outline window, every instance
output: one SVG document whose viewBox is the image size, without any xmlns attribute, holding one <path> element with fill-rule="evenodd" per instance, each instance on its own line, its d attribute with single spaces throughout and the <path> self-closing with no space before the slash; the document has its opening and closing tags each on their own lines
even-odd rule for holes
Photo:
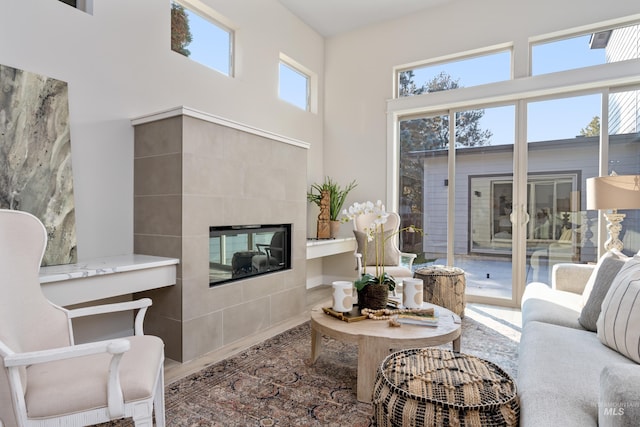
<svg viewBox="0 0 640 427">
<path fill-rule="evenodd" d="M 294 105 L 303 110 L 307 111 L 311 111 L 311 78 L 309 72 L 305 72 L 301 66 L 291 59 L 281 53 L 279 65 L 279 98 Z"/>
<path fill-rule="evenodd" d="M 61 2 L 78 9 L 90 14 L 92 14 L 93 10 L 93 0 L 58 0 L 61 1 Z"/>
<path fill-rule="evenodd" d="M 561 239 L 563 232 L 569 229 L 570 214 L 576 210 L 574 197 L 578 178 L 577 174 L 555 174 L 531 176 L 528 180 L 528 211 L 532 216 L 527 225 L 527 241 L 556 241 Z M 511 245 L 500 246 L 500 242 L 512 240 L 512 224 L 510 216 L 513 209 L 512 205 L 513 177 L 470 177 L 470 183 L 473 195 L 470 216 L 473 230 L 482 230 L 488 228 L 492 231 L 487 235 L 487 239 L 483 240 L 480 234 L 474 235 L 470 242 L 470 247 L 473 252 L 481 252 L 496 253 L 502 250 L 506 253 L 511 252 Z"/>
<path fill-rule="evenodd" d="M 200 3 L 190 0 L 189 6 L 175 1 L 171 3 L 171 49 L 176 52 L 228 76 L 232 76 L 233 70 L 232 62 L 233 52 L 233 31 L 214 18 L 215 12 Z"/>
<path fill-rule="evenodd" d="M 509 80 L 511 76 L 511 50 L 502 50 L 497 52 L 486 53 L 479 55 L 451 60 L 440 61 L 436 60 L 417 66 L 400 68 L 397 72 L 397 89 L 396 96 L 401 97 L 417 95 L 426 93 L 480 85 L 500 81 Z"/>
<path fill-rule="evenodd" d="M 640 91 L 637 87 L 624 89 L 609 94 L 609 152 L 607 174 L 614 172 L 620 175 L 637 174 L 640 170 Z M 622 225 L 622 230 L 619 237 L 623 242 L 625 254 L 632 255 L 640 250 L 640 210 L 619 210 L 618 212 L 626 215 Z"/>
<path fill-rule="evenodd" d="M 401 250 L 418 254 L 413 268 L 435 264 L 455 265 L 467 271 L 466 294 L 473 301 L 490 302 L 517 307 L 526 283 L 541 281 L 549 283 L 553 267 L 560 262 L 586 263 L 595 261 L 606 237 L 602 214 L 586 209 L 585 179 L 614 171 L 620 174 L 636 174 L 639 166 L 640 80 L 637 70 L 639 40 L 636 17 L 613 21 L 532 38 L 526 52 L 531 53 L 531 44 L 541 45 L 585 35 L 586 52 L 600 55 L 599 62 L 574 55 L 573 61 L 566 61 L 568 53 L 555 53 L 548 59 L 569 64 L 557 75 L 532 76 L 525 61 L 513 62 L 514 76 L 527 76 L 518 83 L 497 80 L 471 90 L 450 91 L 454 86 L 439 85 L 433 89 L 444 91 L 437 96 L 421 96 L 405 100 L 394 86 L 398 98 L 387 101 L 388 123 L 397 132 L 389 132 L 387 150 L 400 155 L 392 158 L 394 175 L 387 176 L 387 182 L 399 185 L 390 187 L 405 224 L 421 224 L 426 236 L 417 242 L 400 240 Z M 621 235 L 626 255 L 636 253 L 640 244 L 640 211 L 627 210 Z M 421 84 L 415 77 L 418 67 L 402 66 L 395 69 L 395 84 L 408 89 L 405 97 L 434 91 L 426 85 L 411 84 L 408 77 Z M 595 53 L 588 49 L 589 38 L 604 42 L 599 32 L 612 29 L 604 48 Z M 474 129 L 475 138 L 465 141 L 464 129 Z M 466 83 L 463 69 L 462 74 L 445 77 Z M 582 68 L 594 64 L 601 64 L 584 74 Z M 431 76 L 442 76 L 443 70 L 434 69 Z M 448 63 L 441 58 L 428 64 Z M 394 205 L 390 196 L 386 204 Z"/>
<path fill-rule="evenodd" d="M 531 47 L 532 63 L 531 75 L 537 75 L 580 68 L 595 65 L 616 62 L 638 58 L 640 50 L 640 24 L 624 26 L 548 40 L 533 42 Z"/>
</svg>

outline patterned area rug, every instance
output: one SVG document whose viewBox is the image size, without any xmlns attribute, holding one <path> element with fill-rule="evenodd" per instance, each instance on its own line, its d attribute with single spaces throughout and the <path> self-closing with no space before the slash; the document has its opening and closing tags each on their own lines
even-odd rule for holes
<svg viewBox="0 0 640 427">
<path fill-rule="evenodd" d="M 343 343 L 323 336 L 322 353 L 314 365 L 309 364 L 311 335 L 310 323 L 306 322 L 232 357 L 210 366 L 197 373 L 166 386 L 166 405 L 167 427 L 224 426 L 372 426 L 372 405 L 358 402 L 355 393 L 357 366 L 357 346 L 353 343 Z M 462 351 L 494 362 L 515 378 L 517 366 L 517 348 L 520 331 L 510 332 L 486 326 L 467 315 L 463 320 Z M 134 426 L 130 419 L 103 425 L 123 427 Z"/>
</svg>

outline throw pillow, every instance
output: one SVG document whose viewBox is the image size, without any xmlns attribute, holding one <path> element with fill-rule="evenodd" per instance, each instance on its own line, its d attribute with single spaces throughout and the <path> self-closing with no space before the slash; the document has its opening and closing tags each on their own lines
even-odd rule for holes
<svg viewBox="0 0 640 427">
<path fill-rule="evenodd" d="M 389 237 L 395 232 L 391 230 L 384 232 L 384 236 L 378 233 L 374 236 L 374 240 L 367 242 L 367 237 L 366 233 L 360 231 L 354 230 L 358 248 L 357 247 L 357 252 L 365 255 L 364 251 L 366 246 L 366 266 L 376 266 L 376 246 L 375 241 L 382 242 L 382 238 L 387 239 L 384 246 L 384 254 L 380 253 L 381 258 L 380 263 L 382 265 L 399 265 L 400 260 L 399 253 L 395 248 Z"/>
<path fill-rule="evenodd" d="M 601 342 L 638 363 L 640 363 L 640 256 L 635 255 L 632 259 L 628 260 L 618 273 L 604 299 L 601 312 L 597 322 L 597 335 Z"/>
<path fill-rule="evenodd" d="M 597 327 L 597 321 L 600 314 L 602 303 L 614 279 L 624 264 L 629 258 L 617 250 L 608 251 L 608 252 L 600 258 L 589 279 L 582 295 L 584 306 L 578 319 L 579 323 L 587 330 L 595 332 Z"/>
<path fill-rule="evenodd" d="M 598 274 L 599 270 L 603 263 L 612 257 L 625 259 L 625 261 L 630 258 L 615 249 L 611 249 L 604 254 L 598 261 L 593 270 L 586 284 L 582 294 L 582 306 L 585 306 L 592 291 Z"/>
</svg>

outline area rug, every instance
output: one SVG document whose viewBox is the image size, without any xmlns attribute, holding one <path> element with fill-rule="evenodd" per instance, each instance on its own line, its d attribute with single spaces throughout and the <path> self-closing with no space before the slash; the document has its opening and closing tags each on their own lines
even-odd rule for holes
<svg viewBox="0 0 640 427">
<path fill-rule="evenodd" d="M 244 352 L 212 365 L 195 374 L 167 385 L 165 394 L 167 423 L 168 427 L 228 426 L 372 426 L 372 404 L 357 402 L 355 393 L 357 366 L 357 346 L 353 343 L 343 343 L 323 336 L 322 351 L 316 363 L 312 365 L 309 360 L 311 336 L 310 323 L 306 322 L 250 348 Z M 511 375 L 516 377 L 517 340 L 466 316 L 463 320 L 462 351 L 495 362 Z M 102 425 L 124 427 L 134 426 L 130 419 Z"/>
</svg>

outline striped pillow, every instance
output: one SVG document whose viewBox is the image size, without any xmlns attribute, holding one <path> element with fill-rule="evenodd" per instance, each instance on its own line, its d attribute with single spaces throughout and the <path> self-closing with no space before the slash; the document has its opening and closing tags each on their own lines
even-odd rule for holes
<svg viewBox="0 0 640 427">
<path fill-rule="evenodd" d="M 597 322 L 597 335 L 602 343 L 635 361 L 640 363 L 640 255 L 635 255 L 632 259 L 628 260 L 614 279 L 602 303 L 601 312 Z"/>
</svg>

